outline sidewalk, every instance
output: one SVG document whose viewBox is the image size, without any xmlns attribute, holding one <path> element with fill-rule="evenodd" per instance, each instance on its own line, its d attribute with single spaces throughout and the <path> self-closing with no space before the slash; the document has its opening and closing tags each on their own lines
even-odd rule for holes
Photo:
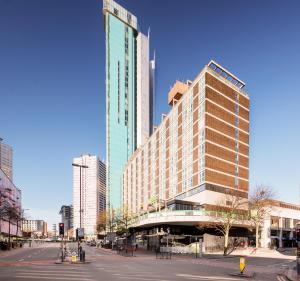
<svg viewBox="0 0 300 281">
<path fill-rule="evenodd" d="M 8 256 L 20 251 L 24 250 L 24 248 L 13 248 L 10 250 L 0 250 L 0 258 Z"/>
<path fill-rule="evenodd" d="M 295 268 L 290 268 L 286 271 L 285 275 L 288 280 L 293 281 L 300 281 L 300 277 L 298 276 L 297 271 Z"/>
</svg>

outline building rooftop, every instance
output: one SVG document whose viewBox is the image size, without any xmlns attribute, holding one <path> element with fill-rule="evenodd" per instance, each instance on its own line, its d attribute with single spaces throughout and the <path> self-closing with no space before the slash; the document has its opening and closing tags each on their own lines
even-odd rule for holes
<svg viewBox="0 0 300 281">
<path fill-rule="evenodd" d="M 189 86 L 187 83 L 183 83 L 183 82 L 177 80 L 173 86 L 170 90 L 168 96 L 168 104 L 171 106 L 175 105 L 181 98 L 185 93 L 188 90 Z"/>
<path fill-rule="evenodd" d="M 136 16 L 135 16 L 128 11 L 120 5 L 114 1 L 112 0 L 103 0 L 103 14 L 105 15 L 106 11 L 110 13 L 122 21 L 126 24 L 133 28 L 133 29 L 138 30 L 138 25 Z"/>
</svg>

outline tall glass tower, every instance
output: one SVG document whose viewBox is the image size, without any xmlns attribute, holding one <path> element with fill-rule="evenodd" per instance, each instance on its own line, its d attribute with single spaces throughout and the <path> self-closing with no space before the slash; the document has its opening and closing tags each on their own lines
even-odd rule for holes
<svg viewBox="0 0 300 281">
<path fill-rule="evenodd" d="M 105 24 L 106 42 L 106 137 L 107 185 L 107 204 L 109 209 L 122 209 L 122 175 L 123 169 L 129 158 L 135 150 L 150 134 L 150 107 L 149 52 L 149 42 L 148 37 L 138 32 L 137 18 L 121 6 L 112 0 L 103 0 L 103 11 Z"/>
</svg>

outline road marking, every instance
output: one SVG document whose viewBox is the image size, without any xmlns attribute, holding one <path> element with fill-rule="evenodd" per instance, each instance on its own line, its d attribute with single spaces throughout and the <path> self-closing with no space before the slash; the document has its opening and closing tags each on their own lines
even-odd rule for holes
<svg viewBox="0 0 300 281">
<path fill-rule="evenodd" d="M 278 275 L 277 278 L 278 281 L 286 281 L 286 278 L 282 276 Z"/>
<path fill-rule="evenodd" d="M 157 278 L 148 278 L 134 277 L 130 276 L 130 277 L 125 276 L 121 276 L 117 278 L 124 279 L 128 279 L 133 280 L 131 279 L 144 280 L 157 280 Z M 170 279 L 159 279 L 159 281 L 170 281 Z"/>
<path fill-rule="evenodd" d="M 45 276 L 41 276 L 27 275 L 26 276 L 20 275 L 16 275 L 15 278 L 32 279 L 41 279 L 58 280 L 70 280 L 87 281 L 94 281 L 93 279 L 85 278 L 80 278 L 82 277 L 77 278 L 71 277 L 60 277 L 48 276 L 50 277 Z"/>
<path fill-rule="evenodd" d="M 49 273 L 33 272 L 20 272 L 18 273 L 22 275 L 26 274 L 27 276 L 27 274 L 35 276 L 35 275 L 39 276 L 43 275 L 50 276 L 61 276 L 63 275 L 65 277 L 75 277 L 79 278 L 78 274 L 72 273 Z M 81 275 L 80 278 L 89 278 L 89 275 Z"/>
<path fill-rule="evenodd" d="M 60 272 L 53 273 L 53 271 L 34 270 L 18 270 L 15 272 L 27 274 L 29 273 L 34 274 L 74 274 L 72 275 L 76 274 L 76 276 L 81 275 L 87 274 L 84 272 L 77 272 L 65 270 L 58 271 Z"/>
<path fill-rule="evenodd" d="M 194 279 L 213 280 L 230 280 L 228 281 L 241 280 L 239 279 L 227 277 L 215 276 L 201 276 L 185 274 L 176 274 L 176 276 L 181 277 L 185 277 Z"/>
<path fill-rule="evenodd" d="M 19 261 L 24 261 L 24 259 L 20 259 Z"/>
</svg>

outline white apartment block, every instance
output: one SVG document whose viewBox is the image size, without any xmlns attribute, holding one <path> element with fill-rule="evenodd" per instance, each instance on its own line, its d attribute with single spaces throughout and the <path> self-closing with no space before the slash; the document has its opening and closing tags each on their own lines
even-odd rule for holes
<svg viewBox="0 0 300 281">
<path fill-rule="evenodd" d="M 87 168 L 81 168 L 77 166 L 73 166 L 73 219 L 74 233 L 77 228 L 84 228 L 85 236 L 88 238 L 94 238 L 97 233 L 96 229 L 97 223 L 97 217 L 99 213 L 103 207 L 100 203 L 100 198 L 102 198 L 101 193 L 105 192 L 105 188 L 103 185 L 103 180 L 101 180 L 105 171 L 102 170 L 105 169 L 105 164 L 101 162 L 97 156 L 89 155 L 84 155 L 73 159 L 73 164 L 82 165 L 89 167 Z M 81 174 L 81 191 L 80 188 L 80 172 Z M 80 219 L 80 212 L 82 217 Z M 81 212 L 80 210 L 80 204 L 81 206 Z M 104 196 L 105 199 L 105 193 Z"/>
<path fill-rule="evenodd" d="M 150 110 L 151 112 L 150 103 L 150 77 L 149 46 L 149 38 L 145 35 L 139 32 L 137 39 L 137 148 L 144 144 L 149 137 L 150 131 Z"/>
</svg>

